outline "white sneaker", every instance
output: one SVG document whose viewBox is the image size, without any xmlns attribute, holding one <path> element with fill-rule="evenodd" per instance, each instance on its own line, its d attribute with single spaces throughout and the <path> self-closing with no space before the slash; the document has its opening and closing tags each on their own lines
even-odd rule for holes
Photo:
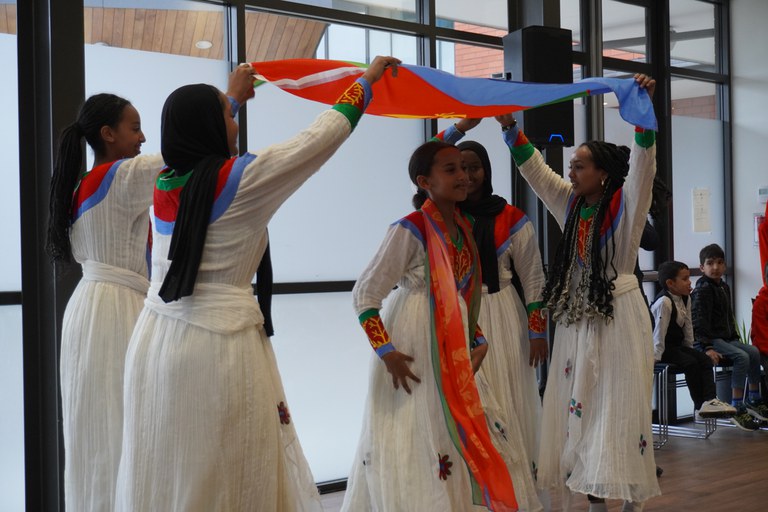
<svg viewBox="0 0 768 512">
<path fill-rule="evenodd" d="M 702 418 L 725 418 L 734 416 L 737 412 L 735 407 L 723 402 L 716 398 L 703 403 L 697 414 Z"/>
</svg>

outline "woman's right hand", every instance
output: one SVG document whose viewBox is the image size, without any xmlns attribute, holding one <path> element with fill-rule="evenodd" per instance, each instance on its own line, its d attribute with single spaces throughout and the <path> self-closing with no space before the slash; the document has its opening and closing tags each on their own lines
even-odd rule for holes
<svg viewBox="0 0 768 512">
<path fill-rule="evenodd" d="M 411 390 L 407 381 L 408 377 L 417 383 L 421 382 L 419 378 L 412 373 L 407 363 L 415 360 L 412 357 L 395 350 L 384 355 L 382 359 L 386 366 L 387 370 L 392 376 L 393 385 L 396 390 L 402 385 L 407 394 L 411 394 Z"/>
<path fill-rule="evenodd" d="M 500 115 L 493 117 L 498 121 L 502 127 L 512 126 L 516 124 L 516 121 L 512 113 L 508 113 L 506 114 Z"/>
<path fill-rule="evenodd" d="M 372 84 L 379 80 L 383 75 L 386 69 L 392 67 L 393 78 L 397 76 L 397 66 L 402 63 L 399 59 L 389 56 L 376 56 L 362 76 L 362 78 L 367 80 L 369 84 Z"/>
<path fill-rule="evenodd" d="M 255 93 L 254 88 L 255 72 L 252 66 L 247 63 L 238 65 L 230 74 L 228 81 L 228 87 L 226 95 L 235 99 L 240 105 L 244 104 L 247 100 L 254 97 Z"/>
</svg>

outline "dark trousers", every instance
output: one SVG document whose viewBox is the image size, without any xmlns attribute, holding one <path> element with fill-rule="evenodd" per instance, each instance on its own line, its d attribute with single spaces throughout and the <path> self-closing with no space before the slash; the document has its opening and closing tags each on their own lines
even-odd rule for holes
<svg viewBox="0 0 768 512">
<path fill-rule="evenodd" d="M 676 365 L 683 371 L 695 410 L 699 410 L 704 401 L 708 401 L 716 397 L 716 389 L 712 370 L 713 366 L 710 358 L 705 354 L 695 349 L 684 346 L 678 347 L 666 347 L 661 359 L 662 362 Z"/>
</svg>

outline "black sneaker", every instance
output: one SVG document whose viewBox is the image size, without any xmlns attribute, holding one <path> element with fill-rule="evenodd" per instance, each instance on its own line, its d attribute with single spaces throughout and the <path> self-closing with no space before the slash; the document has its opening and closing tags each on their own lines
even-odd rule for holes
<svg viewBox="0 0 768 512">
<path fill-rule="evenodd" d="M 737 414 L 732 417 L 730 421 L 733 425 L 745 431 L 755 431 L 759 429 L 760 423 L 743 407 L 738 410 Z"/>
<path fill-rule="evenodd" d="M 768 421 L 768 408 L 765 404 L 761 399 L 751 401 L 745 398 L 744 403 L 747 412 L 761 422 Z"/>
</svg>

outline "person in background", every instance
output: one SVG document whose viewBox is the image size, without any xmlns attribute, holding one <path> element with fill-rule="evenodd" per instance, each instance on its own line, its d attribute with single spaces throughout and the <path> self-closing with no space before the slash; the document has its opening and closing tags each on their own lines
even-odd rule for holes
<svg viewBox="0 0 768 512">
<path fill-rule="evenodd" d="M 759 421 L 768 421 L 768 407 L 763 402 L 759 394 L 760 371 L 760 356 L 757 348 L 742 341 L 739 336 L 731 303 L 730 288 L 722 278 L 726 270 L 726 263 L 723 249 L 718 244 L 710 244 L 701 249 L 699 256 L 701 269 L 704 275 L 699 278 L 692 293 L 692 315 L 695 340 L 699 349 L 709 355 L 713 360 L 713 364 L 718 364 L 722 358 L 728 358 L 733 364 L 731 381 L 732 399 L 731 403 L 738 411 L 730 421 L 743 430 L 756 430 L 759 426 Z M 746 380 L 748 384 L 748 396 L 744 396 Z"/>
</svg>

